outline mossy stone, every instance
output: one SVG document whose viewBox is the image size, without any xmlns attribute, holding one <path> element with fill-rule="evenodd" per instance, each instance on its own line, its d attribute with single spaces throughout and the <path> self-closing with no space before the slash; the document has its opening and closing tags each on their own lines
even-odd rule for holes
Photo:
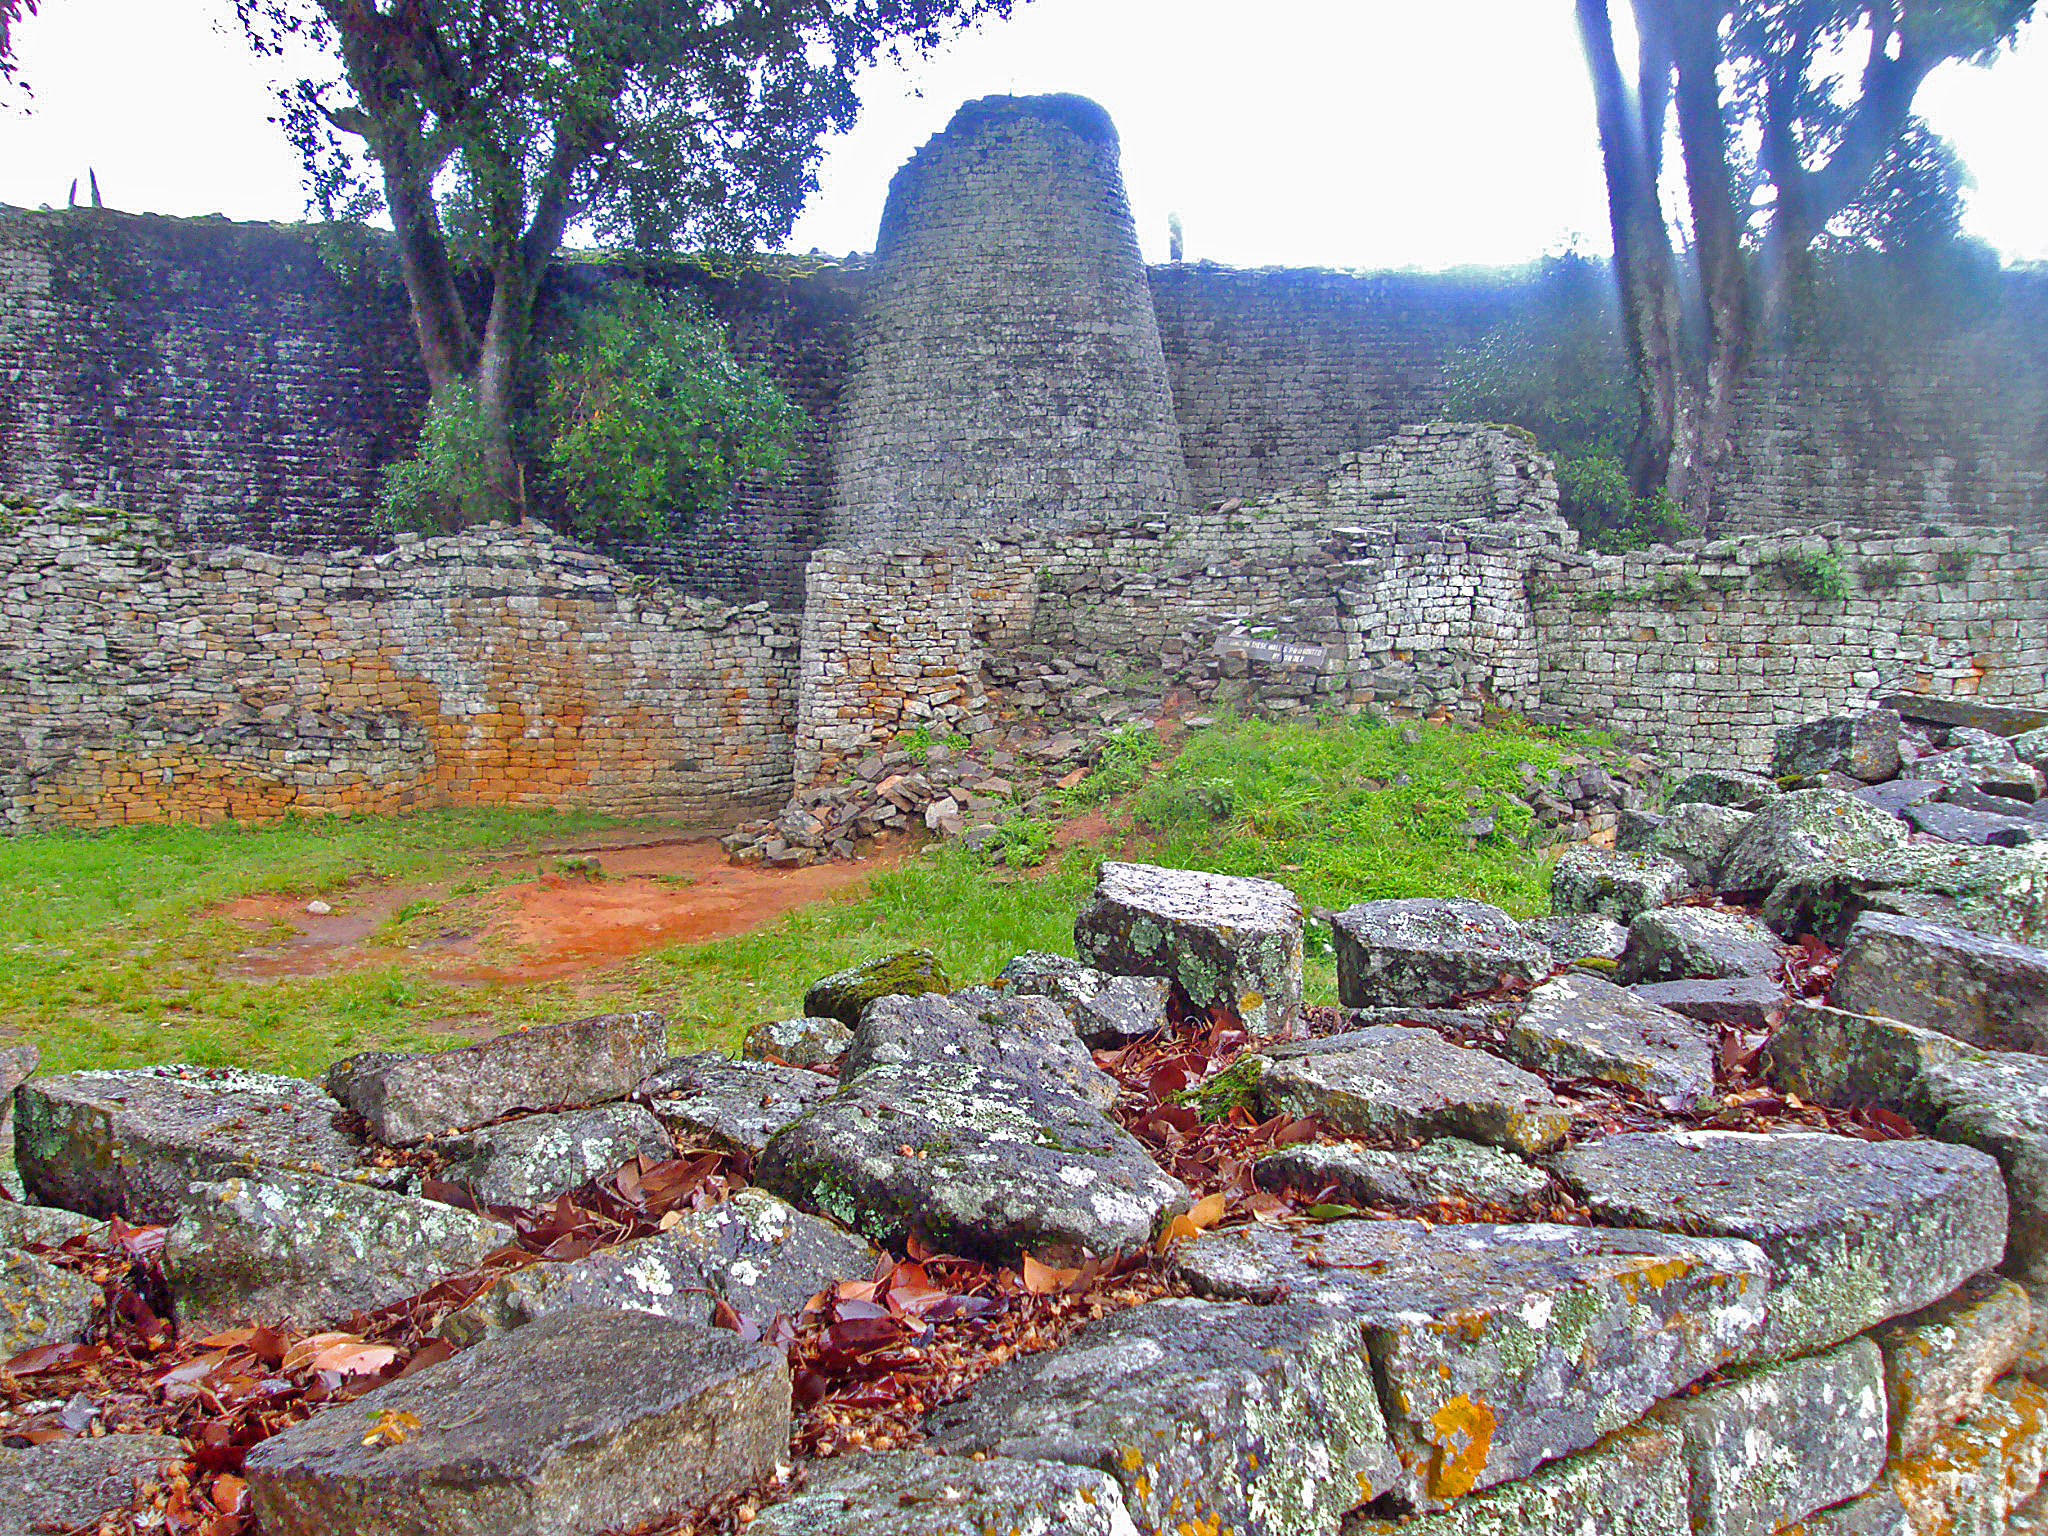
<svg viewBox="0 0 2048 1536">
<path fill-rule="evenodd" d="M 914 949 L 883 956 L 817 980 L 805 994 L 804 1010 L 805 1016 L 836 1019 L 850 1028 L 857 1026 L 866 1007 L 879 998 L 895 995 L 912 996 L 953 991 L 953 985 L 942 970 L 934 953 L 928 949 Z"/>
</svg>

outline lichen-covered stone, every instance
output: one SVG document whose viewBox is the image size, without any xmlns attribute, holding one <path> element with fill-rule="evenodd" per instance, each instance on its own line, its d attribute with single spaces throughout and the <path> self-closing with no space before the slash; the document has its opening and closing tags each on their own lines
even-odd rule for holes
<svg viewBox="0 0 2048 1536">
<path fill-rule="evenodd" d="M 0 1201 L 0 1247 L 22 1248 L 35 1244 L 58 1245 L 75 1236 L 91 1232 L 104 1225 L 99 1219 L 56 1207 L 20 1204 L 12 1201 Z"/>
<path fill-rule="evenodd" d="M 1598 1219 L 1630 1226 L 1715 1234 L 1755 1242 L 1772 1263 L 1766 1326 L 1754 1358 L 1769 1358 L 1826 1348 L 1888 1318 L 1926 1306 L 2001 1259 L 2005 1248 L 2006 1198 L 1995 1161 L 1971 1148 L 1913 1141 L 1873 1142 L 1805 1132 L 1676 1131 L 1619 1135 L 1559 1155 L 1555 1169 L 1588 1200 Z"/>
<path fill-rule="evenodd" d="M 1637 984 L 1629 990 L 1641 1000 L 1709 1026 L 1725 1024 L 1743 1030 L 1762 1030 L 1775 1024 L 1790 1002 L 1782 986 L 1766 977 L 1744 976 Z"/>
<path fill-rule="evenodd" d="M 2022 943 L 2048 946 L 2048 845 L 2036 844 L 2010 849 L 1928 844 L 1895 849 L 1878 855 L 1797 867 L 1769 893 L 1762 913 L 1772 928 L 1789 937 L 1808 930 L 1839 946 L 1858 917 L 1867 911 L 1886 912 Z"/>
<path fill-rule="evenodd" d="M 851 1038 L 851 1028 L 834 1018 L 804 1016 L 758 1024 L 749 1030 L 742 1043 L 742 1057 L 753 1060 L 778 1060 L 794 1067 L 809 1068 L 829 1066 L 841 1056 Z"/>
<path fill-rule="evenodd" d="M 1356 1323 L 1339 1310 L 1298 1303 L 1257 1306 L 1180 1299 L 1151 1302 L 1102 1319 L 1060 1350 L 1012 1359 L 982 1379 L 968 1396 L 931 1414 L 931 1442 L 949 1453 L 997 1455 L 1093 1468 L 1116 1479 L 1137 1525 L 1145 1532 L 1226 1531 L 1251 1536 L 1332 1536 L 1345 1510 L 1388 1492 L 1406 1493 L 1410 1480 L 1387 1441 L 1371 1370 Z"/>
<path fill-rule="evenodd" d="M 1943 803 L 1910 805 L 1903 813 L 1903 818 L 1915 831 L 1955 844 L 2014 847 L 2048 840 L 2048 825 L 2019 813 L 2024 809 L 2019 802 L 2008 801 L 1996 809 Z M 2004 805 L 2013 807 L 2008 813 Z"/>
<path fill-rule="evenodd" d="M 1553 978 L 1530 993 L 1527 1006 L 1508 1034 L 1508 1049 L 1523 1063 L 1561 1077 L 1591 1076 L 1626 1084 L 1672 1109 L 1690 1108 L 1713 1084 L 1714 1048 L 1704 1031 L 1683 1016 L 1644 1000 L 1627 989 L 1599 977 L 1571 974 Z"/>
<path fill-rule="evenodd" d="M 442 1176 L 467 1188 L 485 1205 L 534 1206 L 550 1203 L 560 1194 L 609 1175 L 636 1156 L 650 1163 L 673 1157 L 674 1147 L 660 1120 L 639 1104 L 609 1104 L 587 1109 L 524 1116 L 455 1137 L 439 1144 L 447 1157 Z"/>
<path fill-rule="evenodd" d="M 1905 1507 L 1888 1482 L 1882 1481 L 1858 1496 L 1821 1510 L 1784 1528 L 1779 1536 L 1917 1536 Z"/>
<path fill-rule="evenodd" d="M 913 1451 L 866 1455 L 843 1454 L 814 1464 L 800 1493 L 763 1511 L 746 1529 L 748 1536 L 1028 1536 L 1139 1536 L 1117 1482 L 1105 1472 L 1057 1462 L 994 1456 L 978 1460 Z"/>
<path fill-rule="evenodd" d="M 1104 1109 L 1115 1103 L 1119 1090 L 1116 1080 L 1097 1067 L 1062 1008 L 1044 997 L 990 997 L 985 999 L 926 996 L 880 998 L 867 1009 L 841 1062 L 840 1080 L 847 1083 L 881 1066 L 908 1067 L 941 1063 L 977 1066 L 1009 1076 L 1037 1076 Z"/>
<path fill-rule="evenodd" d="M 1697 907 L 1685 907 L 1646 912 L 1631 924 L 1629 946 L 1622 963 L 1623 976 L 1631 983 L 1699 979 L 1721 979 L 1744 976 L 1774 979 L 1783 964 L 1775 935 L 1762 922 L 1742 914 Z"/>
<path fill-rule="evenodd" d="M 2048 1052 L 2048 950 L 1889 914 L 1872 912 L 1859 917 L 1847 936 L 1829 998 L 1831 1005 L 1853 1012 L 1880 1015 L 1939 1032 L 1990 1050 Z"/>
<path fill-rule="evenodd" d="M 1796 1000 L 1788 1003 L 1785 1017 L 1770 1037 L 1768 1059 L 1773 1084 L 1810 1102 L 1848 1106 L 1874 1105 L 1903 1113 L 1909 1103 L 1913 1086 L 1930 1064 L 1962 1058 L 1971 1049 L 1949 1037 L 1887 1019 L 1855 1014 L 1819 1004 Z"/>
<path fill-rule="evenodd" d="M 1855 715 L 1832 716 L 1780 728 L 1777 732 L 1771 774 L 1778 779 L 1805 777 L 1838 771 L 1869 784 L 1893 778 L 1902 766 L 1899 746 L 1904 722 L 1896 710 L 1880 708 Z"/>
<path fill-rule="evenodd" d="M 331 1093 L 368 1123 L 376 1139 L 394 1145 L 409 1145 L 436 1134 L 482 1125 L 516 1111 L 540 1111 L 599 1104 L 624 1097 L 665 1060 L 666 1020 L 655 1012 L 597 1016 L 512 1032 L 478 1044 L 433 1053 L 363 1053 L 333 1065 L 323 1080 Z"/>
<path fill-rule="evenodd" d="M 1060 1005 L 1083 1042 L 1094 1048 L 1113 1048 L 1166 1028 L 1170 983 L 1161 976 L 1114 975 L 1061 955 L 1032 951 L 1014 957 L 991 983 L 996 990 L 1023 996 L 1042 996 Z"/>
<path fill-rule="evenodd" d="M 1596 913 L 1626 923 L 1645 911 L 1662 907 L 1685 896 L 1694 879 L 1684 866 L 1653 853 L 1631 854 L 1584 846 L 1567 852 L 1553 865 L 1550 896 L 1554 913 Z"/>
<path fill-rule="evenodd" d="M 1399 1521 L 1376 1520 L 1355 1512 L 1345 1522 L 1342 1536 L 1590 1536 L 1692 1536 L 1688 1510 L 1688 1479 L 1677 1432 L 1648 1422 L 1619 1429 L 1592 1447 L 1547 1463 L 1526 1477 L 1471 1494 L 1443 1510 Z"/>
<path fill-rule="evenodd" d="M 970 1064 L 940 1063 L 922 1066 L 882 1066 L 865 1073 L 772 1139 L 756 1166 L 756 1182 L 807 1210 L 823 1214 L 879 1243 L 900 1244 L 912 1233 L 937 1249 L 1011 1263 L 1027 1252 L 1048 1261 L 1139 1248 L 1149 1243 L 1163 1222 L 1190 1205 L 1186 1188 L 1160 1170 L 1141 1144 L 1101 1111 L 1042 1077 L 1009 1077 Z"/>
<path fill-rule="evenodd" d="M 1989 737 L 1982 741 L 1973 741 L 1915 761 L 1914 777 L 1948 785 L 1982 790 L 1994 785 L 2019 791 L 2028 800 L 2039 798 L 2043 785 L 2040 771 L 2020 761 L 2010 741 Z"/>
<path fill-rule="evenodd" d="M 1694 803 L 1715 805 L 1747 812 L 1757 811 L 1781 794 L 1779 786 L 1768 776 L 1736 770 L 1710 769 L 1691 773 L 1673 789 L 1667 801 L 1668 809 Z"/>
<path fill-rule="evenodd" d="M 915 949 L 882 956 L 817 980 L 806 992 L 804 1008 L 805 1015 L 835 1019 L 850 1028 L 857 1026 L 866 1008 L 877 999 L 890 996 L 917 996 L 950 992 L 953 986 L 930 949 Z"/>
<path fill-rule="evenodd" d="M 249 1451 L 245 1473 L 263 1530 L 271 1536 L 357 1536 L 370 1531 L 403 1531 L 412 1536 L 587 1536 L 693 1508 L 767 1475 L 786 1450 L 790 1416 L 789 1373 L 779 1352 L 735 1335 L 638 1311 L 573 1307 L 378 1388 L 374 1393 L 295 1425 Z M 391 1441 L 365 1436 L 365 1425 L 379 1414 L 411 1414 L 419 1423 Z"/>
<path fill-rule="evenodd" d="M 58 1266 L 41 1257 L 23 1252 L 0 1251 L 0 1359 L 39 1345 L 76 1340 L 94 1321 L 103 1298 L 99 1285 L 81 1273 Z"/>
<path fill-rule="evenodd" d="M 1868 1339 L 1855 1339 L 1823 1354 L 1730 1372 L 1728 1378 L 1693 1395 L 1660 1405 L 1650 1417 L 1682 1434 L 1691 1487 L 1691 1530 L 1699 1536 L 1765 1536 L 1826 1506 L 1869 1490 L 1884 1467 L 1886 1456 L 1886 1405 L 1879 1352 Z"/>
<path fill-rule="evenodd" d="M 338 1107 L 316 1084 L 300 1079 L 225 1069 L 166 1066 L 76 1073 L 31 1079 L 17 1091 L 16 1158 L 30 1198 L 103 1218 L 118 1213 L 131 1220 L 160 1221 L 175 1214 L 188 1183 L 263 1168 L 373 1181 L 392 1177 L 359 1167 L 364 1148 L 337 1125 Z"/>
<path fill-rule="evenodd" d="M 1570 962 L 1592 959 L 1618 961 L 1625 950 L 1627 939 L 1626 925 L 1612 918 L 1595 913 L 1570 913 L 1521 920 L 1519 927 L 1526 937 L 1549 950 L 1557 961 Z"/>
<path fill-rule="evenodd" d="M 1224 1007 L 1234 1012 L 1254 1035 L 1289 1034 L 1299 1019 L 1302 987 L 1302 910 L 1293 894 L 1275 882 L 1112 861 L 1102 864 L 1093 896 L 1075 919 L 1076 953 L 1085 964 L 1116 974 L 1161 977 L 1173 982 L 1195 1007 Z"/>
<path fill-rule="evenodd" d="M 1887 1469 L 1887 1480 L 1906 1508 L 1916 1536 L 2004 1536 L 2007 1515 L 2032 1497 L 2048 1464 L 2048 1391 L 2025 1377 L 2001 1381 L 1963 1421 L 1939 1433 L 1930 1447 L 1919 1454 L 1895 1459 Z"/>
<path fill-rule="evenodd" d="M 488 1288 L 443 1321 L 440 1333 L 462 1345 L 525 1325 L 537 1317 L 575 1305 L 628 1307 L 694 1322 L 709 1322 L 720 1299 L 744 1317 L 764 1325 L 780 1313 L 795 1318 L 813 1295 L 841 1280 L 867 1278 L 877 1260 L 873 1247 L 830 1223 L 802 1212 L 760 1189 L 747 1189 L 706 1210 L 685 1214 L 669 1229 L 564 1263 L 540 1262 L 496 1276 Z"/>
<path fill-rule="evenodd" d="M 1914 806 L 1937 800 L 1946 787 L 1934 781 L 1908 778 L 1878 784 L 1864 785 L 1852 792 L 1859 798 L 1889 814 L 1903 818 L 1906 812 Z"/>
<path fill-rule="evenodd" d="M 673 1139 L 682 1146 L 722 1148 L 759 1152 L 771 1136 L 836 1090 L 836 1080 L 802 1068 L 708 1052 L 672 1059 L 643 1082 L 635 1092 Z"/>
<path fill-rule="evenodd" d="M 1431 1030 L 1417 1027 L 1377 1026 L 1310 1042 L 1276 1048 L 1258 1065 L 1257 1098 L 1262 1114 L 1313 1115 L 1339 1131 L 1421 1138 L 1456 1136 L 1528 1152 L 1546 1151 L 1562 1142 L 1570 1121 L 1545 1082 L 1480 1049 L 1457 1046 Z"/>
<path fill-rule="evenodd" d="M 2028 1285 L 2048 1283 L 2048 1060 L 2024 1054 L 1967 1052 L 1927 1063 L 1906 1088 L 1903 1107 L 1922 1128 L 1944 1140 L 1960 1143 L 1996 1158 L 2004 1176 L 2009 1208 L 2008 1272 Z"/>
<path fill-rule="evenodd" d="M 1536 982 L 1548 974 L 1554 964 L 1549 950 L 1526 937 L 1514 920 L 1497 907 L 1465 898 L 1422 898 L 1364 902 L 1331 916 L 1340 998 L 1345 1007 L 1435 1007 L 1496 988 L 1505 981 Z"/>
<path fill-rule="evenodd" d="M 1762 1327 L 1767 1261 L 1753 1245 L 1736 1241 L 1545 1224 L 1428 1226 L 1420 1222 L 1352 1220 L 1297 1231 L 1255 1226 L 1205 1234 L 1181 1251 L 1180 1270 L 1199 1292 L 1234 1299 L 1269 1300 L 1282 1296 L 1344 1310 L 1363 1326 L 1397 1449 L 1433 1503 L 1523 1476 L 1548 1459 L 1586 1447 L 1636 1418 L 1658 1400 L 1747 1350 Z"/>
<path fill-rule="evenodd" d="M 88 1438 L 66 1438 L 20 1449 L 0 1446 L 0 1531 L 19 1536 L 34 1532 L 67 1532 L 93 1527 L 102 1513 L 129 1508 L 137 1483 L 148 1484 L 187 1456 L 182 1441 L 162 1435 L 115 1434 Z"/>
<path fill-rule="evenodd" d="M 1691 885 L 1711 889 L 1718 887 L 1720 869 L 1751 818 L 1750 813 L 1703 803 L 1691 803 L 1674 807 L 1663 824 L 1649 839 L 1648 853 L 1672 861 L 1684 869 Z"/>
<path fill-rule="evenodd" d="M 1291 1188 L 1313 1193 L 1332 1188 L 1337 1201 L 1403 1207 L 1456 1201 L 1483 1206 L 1515 1207 L 1544 1193 L 1550 1186 L 1545 1174 L 1507 1152 L 1457 1138 L 1442 1136 L 1412 1150 L 1394 1151 L 1368 1148 L 1349 1143 L 1306 1143 L 1284 1148 L 1260 1158 L 1254 1166 L 1255 1182 L 1268 1189 Z"/>
<path fill-rule="evenodd" d="M 1830 789 L 1808 789 L 1782 795 L 1757 812 L 1728 852 L 1720 874 L 1724 891 L 1743 894 L 1765 894 L 1796 868 L 1817 861 L 1843 863 L 1879 855 L 1906 842 L 1908 831 L 1897 819 L 1849 794 Z"/>
<path fill-rule="evenodd" d="M 317 1177 L 267 1172 L 192 1185 L 181 1203 L 180 1218 L 168 1233 L 163 1261 L 182 1325 L 209 1329 L 251 1317 L 303 1326 L 338 1320 L 419 1294 L 439 1279 L 476 1268 L 491 1253 L 514 1242 L 512 1228 L 451 1206 Z"/>
<path fill-rule="evenodd" d="M 1880 1326 L 1872 1335 L 1883 1355 L 1892 1455 L 1912 1455 L 1927 1450 L 1941 1430 L 1965 1417 L 2026 1348 L 2033 1328 L 2033 1307 L 2025 1288 L 1993 1275 L 1981 1275 L 1931 1307 Z"/>
</svg>

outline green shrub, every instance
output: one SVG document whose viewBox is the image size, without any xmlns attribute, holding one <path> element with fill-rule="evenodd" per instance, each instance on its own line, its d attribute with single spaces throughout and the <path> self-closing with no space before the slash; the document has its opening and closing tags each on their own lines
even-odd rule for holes
<svg viewBox="0 0 2048 1536">
<path fill-rule="evenodd" d="M 458 383 L 432 402 L 423 425 L 417 456 L 385 465 L 379 515 L 388 526 L 428 533 L 447 531 L 491 516 L 496 498 L 486 469 L 488 435 L 474 390 Z"/>
<path fill-rule="evenodd" d="M 1848 574 L 1840 555 L 1831 548 L 1822 552 L 1783 555 L 1773 562 L 1781 578 L 1787 585 L 1826 601 L 1842 601 L 1851 594 Z"/>
</svg>

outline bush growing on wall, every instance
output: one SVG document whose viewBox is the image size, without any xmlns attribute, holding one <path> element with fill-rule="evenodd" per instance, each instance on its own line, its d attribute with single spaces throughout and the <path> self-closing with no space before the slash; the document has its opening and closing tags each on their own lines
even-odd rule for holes
<svg viewBox="0 0 2048 1536">
<path fill-rule="evenodd" d="M 473 388 L 458 383 L 430 408 L 422 429 L 417 457 L 386 465 L 379 507 L 380 516 L 387 525 L 423 532 L 446 532 L 488 516 L 497 499 L 486 469 L 487 435 Z"/>
</svg>

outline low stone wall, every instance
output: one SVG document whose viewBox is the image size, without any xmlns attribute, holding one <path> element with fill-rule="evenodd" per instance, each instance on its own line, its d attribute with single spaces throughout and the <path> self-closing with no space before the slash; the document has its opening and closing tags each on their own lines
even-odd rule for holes
<svg viewBox="0 0 2048 1536">
<path fill-rule="evenodd" d="M 722 819 L 736 806 L 779 803 L 789 784 L 797 637 L 787 616 L 691 599 L 543 532 L 491 526 L 444 539 L 404 538 L 392 552 L 292 558 L 229 547 L 200 553 L 178 545 L 161 522 L 112 514 L 21 514 L 0 550 L 0 816 L 12 827 L 272 817 L 287 811 L 371 812 L 431 805 L 582 805 L 610 813 Z"/>
</svg>

